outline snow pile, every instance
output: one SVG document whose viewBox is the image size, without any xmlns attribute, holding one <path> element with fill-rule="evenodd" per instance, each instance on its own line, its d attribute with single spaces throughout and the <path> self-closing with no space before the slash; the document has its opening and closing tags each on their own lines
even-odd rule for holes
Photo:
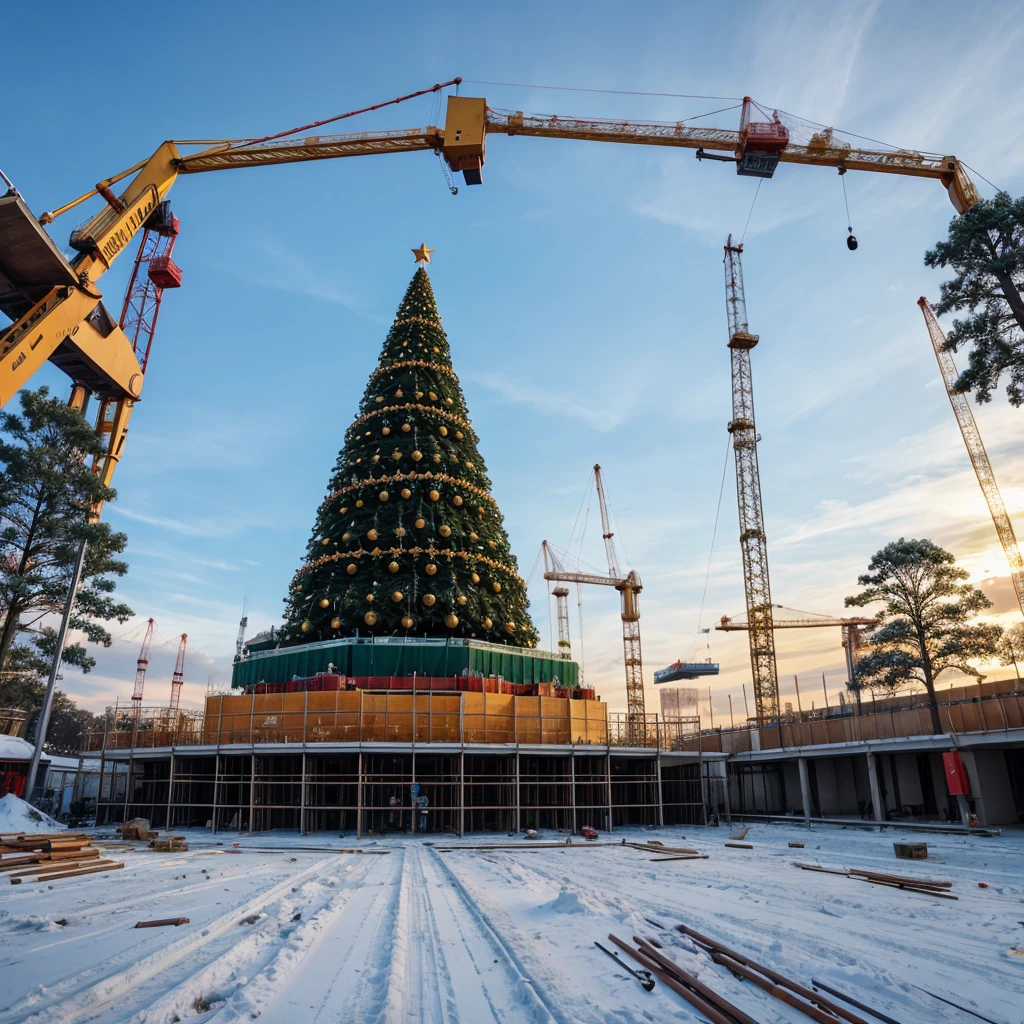
<svg viewBox="0 0 1024 1024">
<path fill-rule="evenodd" d="M 65 826 L 56 821 L 12 793 L 8 793 L 0 799 L 0 834 L 37 833 L 45 833 L 65 830 Z"/>
<path fill-rule="evenodd" d="M 7 760 L 27 760 L 31 758 L 34 751 L 33 745 L 19 737 L 4 734 L 0 734 L 0 759 Z"/>
<path fill-rule="evenodd" d="M 577 893 L 562 888 L 555 899 L 539 908 L 540 910 L 564 914 L 578 914 L 587 912 L 587 909 L 581 901 Z"/>
</svg>

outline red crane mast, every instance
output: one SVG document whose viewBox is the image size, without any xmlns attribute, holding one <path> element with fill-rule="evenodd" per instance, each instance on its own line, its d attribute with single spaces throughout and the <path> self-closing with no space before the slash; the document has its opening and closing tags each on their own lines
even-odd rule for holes
<svg viewBox="0 0 1024 1024">
<path fill-rule="evenodd" d="M 137 710 L 141 704 L 150 648 L 155 624 L 153 618 L 149 618 L 147 624 L 143 639 L 137 664 L 137 670 L 132 698 Z"/>
</svg>

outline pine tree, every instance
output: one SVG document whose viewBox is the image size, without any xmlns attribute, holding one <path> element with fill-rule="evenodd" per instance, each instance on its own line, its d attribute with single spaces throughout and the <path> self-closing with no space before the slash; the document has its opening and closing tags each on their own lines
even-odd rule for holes
<svg viewBox="0 0 1024 1024">
<path fill-rule="evenodd" d="M 415 272 L 386 339 L 376 371 L 370 376 L 357 417 L 348 430 L 308 545 L 306 563 L 296 572 L 286 604 L 284 646 L 356 635 L 446 636 L 472 638 L 532 648 L 539 637 L 528 613 L 528 601 L 480 453 L 427 274 L 422 267 Z"/>
</svg>

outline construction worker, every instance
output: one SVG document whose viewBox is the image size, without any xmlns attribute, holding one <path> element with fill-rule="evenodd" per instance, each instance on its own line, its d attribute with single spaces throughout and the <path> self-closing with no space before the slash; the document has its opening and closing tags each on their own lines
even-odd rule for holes
<svg viewBox="0 0 1024 1024">
<path fill-rule="evenodd" d="M 427 828 L 428 810 L 429 800 L 426 794 L 420 794 L 416 800 L 419 812 L 419 828 L 421 832 L 425 832 Z"/>
</svg>

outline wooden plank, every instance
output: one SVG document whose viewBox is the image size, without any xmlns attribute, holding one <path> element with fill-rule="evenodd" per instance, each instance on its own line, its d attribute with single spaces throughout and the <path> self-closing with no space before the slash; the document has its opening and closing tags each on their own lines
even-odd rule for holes
<svg viewBox="0 0 1024 1024">
<path fill-rule="evenodd" d="M 908 876 L 901 876 L 859 869 L 850 869 L 849 874 L 898 883 L 910 884 L 922 887 L 951 888 L 953 882 L 921 879 Z"/>
<path fill-rule="evenodd" d="M 0 860 L 0 872 L 6 872 L 31 864 L 39 863 L 41 859 L 41 855 L 32 855 L 28 856 L 18 857 L 8 859 Z"/>
<path fill-rule="evenodd" d="M 101 864 L 115 863 L 111 860 L 88 860 L 86 861 L 78 861 L 62 862 L 58 864 L 38 864 L 34 867 L 15 872 L 8 877 L 19 877 L 29 875 L 47 875 L 58 874 L 73 869 Z"/>
<path fill-rule="evenodd" d="M 46 882 L 59 879 L 109 871 L 119 869 L 124 867 L 124 862 L 111 862 L 98 866 L 94 866 L 79 870 L 63 872 L 58 874 L 49 875 L 27 880 L 38 882 Z M 20 884 L 26 879 L 18 878 L 16 879 L 12 878 L 12 884 Z"/>
<path fill-rule="evenodd" d="M 181 918 L 151 920 L 147 921 L 140 921 L 134 926 L 136 929 L 166 926 L 179 926 L 185 924 L 190 923 L 190 918 L 186 917 L 179 917 Z"/>
<path fill-rule="evenodd" d="M 45 852 L 38 855 L 42 860 L 49 861 L 54 861 L 80 859 L 87 859 L 91 857 L 98 857 L 100 853 L 98 848 L 89 846 L 81 849 L 69 850 L 63 850 L 51 852 Z"/>
<path fill-rule="evenodd" d="M 729 848 L 748 849 L 754 849 L 752 844 L 736 842 L 726 842 L 722 845 Z"/>
<path fill-rule="evenodd" d="M 708 855 L 704 854 L 697 854 L 695 855 L 688 854 L 684 855 L 670 855 L 650 858 L 651 862 L 659 862 L 685 860 L 702 859 L 708 859 Z"/>
<path fill-rule="evenodd" d="M 957 901 L 959 897 L 948 892 L 932 888 L 924 888 L 912 885 L 898 883 L 876 878 L 866 877 L 862 875 L 850 875 L 850 877 L 870 883 L 924 894 L 939 898 L 943 898 Z"/>
</svg>

